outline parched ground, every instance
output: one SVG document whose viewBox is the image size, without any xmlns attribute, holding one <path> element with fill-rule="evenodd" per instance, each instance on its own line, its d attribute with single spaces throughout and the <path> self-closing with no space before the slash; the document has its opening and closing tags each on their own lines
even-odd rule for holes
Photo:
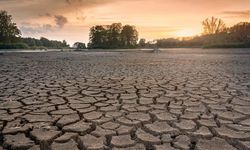
<svg viewBox="0 0 250 150">
<path fill-rule="evenodd" d="M 85 149 L 92 150 L 111 149 L 142 150 L 146 149 L 167 150 L 250 150 L 250 50 L 217 50 L 181 49 L 176 51 L 170 50 L 159 53 L 137 52 L 67 52 L 29 53 L 6 53 L 0 56 L 0 149 L 28 150 L 70 150 Z"/>
</svg>

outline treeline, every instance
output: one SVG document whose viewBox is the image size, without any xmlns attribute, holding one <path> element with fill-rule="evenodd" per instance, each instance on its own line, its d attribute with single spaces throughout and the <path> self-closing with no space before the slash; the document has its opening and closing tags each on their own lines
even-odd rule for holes
<svg viewBox="0 0 250 150">
<path fill-rule="evenodd" d="M 69 46 L 65 40 L 61 41 L 53 40 L 46 39 L 48 38 L 41 37 L 40 39 L 30 38 L 22 38 L 21 37 L 20 42 L 27 44 L 30 48 L 36 49 L 37 48 L 39 49 L 40 48 L 57 49 L 68 48 Z"/>
<path fill-rule="evenodd" d="M 5 11 L 0 11 L 0 49 L 47 49 L 47 48 L 51 49 L 55 49 L 68 48 L 69 46 L 65 40 L 63 41 L 50 40 L 43 37 L 39 39 L 31 38 L 22 38 L 21 35 L 21 31 L 17 28 L 16 24 L 12 22 L 12 16 L 10 15 Z"/>
<path fill-rule="evenodd" d="M 92 49 L 118 49 L 122 48 L 126 49 L 130 48 L 176 48 L 184 47 L 187 48 L 197 47 L 210 48 L 241 48 L 250 47 L 250 23 L 246 22 L 242 22 L 235 25 L 231 27 L 227 27 L 223 20 L 213 17 L 205 19 L 202 23 L 204 29 L 202 35 L 193 37 L 183 38 L 176 38 L 160 39 L 152 41 L 146 42 L 146 40 L 141 38 L 138 43 L 138 32 L 135 26 L 129 25 L 124 25 L 124 26 L 120 23 L 114 23 L 110 25 L 99 25 L 93 26 L 90 30 L 89 38 L 89 42 L 87 46 L 83 43 L 77 42 L 72 46 L 76 49 L 79 50 L 87 48 Z M 0 49 L 56 49 L 69 48 L 69 46 L 65 40 L 63 41 L 50 40 L 43 37 L 39 39 L 31 38 L 21 38 L 21 31 L 17 28 L 16 24 L 12 22 L 12 16 L 8 15 L 6 11 L 0 11 Z"/>
<path fill-rule="evenodd" d="M 185 47 L 193 47 L 214 48 L 246 48 L 250 47 L 250 23 L 248 22 L 241 22 L 231 27 L 227 27 L 223 20 L 221 19 L 216 18 L 212 17 L 213 18 L 208 18 L 202 22 L 202 23 L 204 30 L 202 35 L 193 37 L 185 38 L 173 39 L 175 38 L 162 39 L 156 40 L 156 45 L 157 47 L 162 48 Z M 146 43 L 145 42 L 145 47 L 150 48 L 155 46 L 155 45 L 150 42 Z"/>
<path fill-rule="evenodd" d="M 12 38 L 11 42 L 0 42 L 0 49 L 58 49 L 69 48 L 69 46 L 65 40 L 64 41 L 48 40 L 47 38 L 41 37 L 40 39 L 30 38 L 25 38 L 17 37 L 13 39 Z"/>
<path fill-rule="evenodd" d="M 128 25 L 122 26 L 122 24 L 120 23 L 114 23 L 110 25 L 101 25 L 93 26 L 90 30 L 90 37 L 89 41 L 88 48 L 93 49 L 106 49 L 125 48 L 136 48 L 137 46 L 138 36 L 138 32 L 135 27 L 135 26 Z"/>
</svg>

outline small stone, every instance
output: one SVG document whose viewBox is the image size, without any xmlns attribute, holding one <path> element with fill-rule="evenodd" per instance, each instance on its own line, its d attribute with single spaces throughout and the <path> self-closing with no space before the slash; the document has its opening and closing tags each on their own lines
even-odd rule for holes
<svg viewBox="0 0 250 150">
<path fill-rule="evenodd" d="M 135 141 L 131 140 L 131 139 L 130 135 L 121 135 L 119 136 L 113 136 L 111 141 L 111 145 L 115 147 L 122 148 L 130 147 L 134 145 L 135 145 Z"/>
</svg>

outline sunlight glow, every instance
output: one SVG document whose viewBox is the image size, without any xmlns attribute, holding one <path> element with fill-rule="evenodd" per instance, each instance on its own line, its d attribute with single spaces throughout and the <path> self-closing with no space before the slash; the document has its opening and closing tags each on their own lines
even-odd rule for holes
<svg viewBox="0 0 250 150">
<path fill-rule="evenodd" d="M 189 29 L 184 29 L 179 31 L 178 31 L 175 33 L 177 37 L 190 37 L 194 36 L 198 34 L 196 31 Z"/>
</svg>

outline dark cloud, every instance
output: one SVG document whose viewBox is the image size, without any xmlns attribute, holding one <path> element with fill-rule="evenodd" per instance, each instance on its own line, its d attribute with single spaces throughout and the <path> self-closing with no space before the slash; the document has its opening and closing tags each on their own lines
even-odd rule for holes
<svg viewBox="0 0 250 150">
<path fill-rule="evenodd" d="M 68 19 L 65 17 L 61 15 L 57 15 L 55 16 L 54 16 L 56 24 L 59 28 L 65 27 L 64 26 L 67 22 L 68 24 Z"/>
</svg>

